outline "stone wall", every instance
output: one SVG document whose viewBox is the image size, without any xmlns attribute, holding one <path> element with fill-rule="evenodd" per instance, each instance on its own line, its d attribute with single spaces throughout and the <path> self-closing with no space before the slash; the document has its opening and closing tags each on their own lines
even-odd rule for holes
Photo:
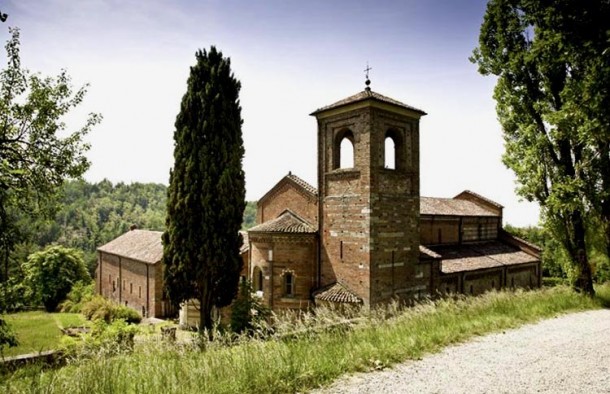
<svg viewBox="0 0 610 394">
<path fill-rule="evenodd" d="M 98 267 L 96 271 L 96 292 L 119 304 L 125 305 L 135 310 L 143 316 L 154 317 L 162 317 L 171 315 L 174 311 L 163 298 L 163 283 L 162 268 L 160 264 L 153 265 L 103 252 L 98 252 Z"/>
</svg>

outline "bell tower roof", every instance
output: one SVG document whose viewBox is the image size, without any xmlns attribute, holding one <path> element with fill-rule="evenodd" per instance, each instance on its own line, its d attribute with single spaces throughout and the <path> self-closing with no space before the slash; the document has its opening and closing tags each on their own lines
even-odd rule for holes
<svg viewBox="0 0 610 394">
<path fill-rule="evenodd" d="M 418 116 L 426 115 L 426 112 L 396 100 L 373 91 L 368 86 L 365 90 L 329 105 L 320 108 L 309 115 L 317 117 L 328 112 L 342 112 L 341 109 L 348 109 L 346 107 L 371 105 L 389 106 L 401 110 L 406 110 Z"/>
</svg>

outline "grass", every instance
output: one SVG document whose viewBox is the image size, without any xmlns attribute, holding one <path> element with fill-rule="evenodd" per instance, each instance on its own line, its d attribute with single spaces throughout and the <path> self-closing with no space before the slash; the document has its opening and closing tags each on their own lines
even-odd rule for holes
<svg viewBox="0 0 610 394">
<path fill-rule="evenodd" d="M 568 312 L 600 308 L 602 301 L 577 294 L 565 287 L 555 287 L 528 292 L 492 292 L 480 297 L 439 300 L 403 310 L 398 309 L 395 305 L 371 312 L 362 311 L 353 326 L 336 325 L 342 318 L 328 311 L 321 310 L 300 320 L 287 318 L 281 321 L 280 332 L 300 332 L 301 334 L 267 340 L 245 339 L 237 345 L 223 346 L 217 342 L 207 344 L 207 351 L 197 351 L 189 347 L 153 342 L 140 344 L 132 354 L 110 358 L 100 357 L 82 360 L 61 369 L 42 373 L 35 370 L 10 376 L 0 386 L 5 392 L 86 393 L 98 392 L 117 393 L 137 392 L 156 393 L 178 392 L 183 393 L 281 393 L 300 392 L 326 384 L 345 373 L 380 369 L 408 359 L 415 359 L 453 343 L 464 341 L 474 336 L 515 327 L 531 322 Z M 599 293 L 610 301 L 610 285 L 598 289 Z M 302 328 L 330 327 L 334 329 L 320 330 L 314 335 Z"/>
<path fill-rule="evenodd" d="M 5 357 L 56 349 L 59 345 L 62 334 L 60 329 L 70 327 L 85 325 L 85 319 L 81 314 L 71 313 L 49 313 L 41 311 L 31 311 L 5 315 L 4 317 L 11 328 L 15 332 L 20 345 L 12 348 L 5 348 L 3 352 Z"/>
</svg>

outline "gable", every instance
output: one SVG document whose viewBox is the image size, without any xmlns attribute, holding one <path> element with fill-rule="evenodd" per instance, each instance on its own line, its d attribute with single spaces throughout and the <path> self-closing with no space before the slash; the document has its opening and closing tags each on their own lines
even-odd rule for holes
<svg viewBox="0 0 610 394">
<path fill-rule="evenodd" d="M 260 199 L 257 205 L 257 224 L 261 224 L 270 220 L 278 218 L 284 211 L 289 210 L 310 223 L 317 227 L 318 201 L 317 190 L 299 177 L 290 173 L 283 178 Z"/>
</svg>

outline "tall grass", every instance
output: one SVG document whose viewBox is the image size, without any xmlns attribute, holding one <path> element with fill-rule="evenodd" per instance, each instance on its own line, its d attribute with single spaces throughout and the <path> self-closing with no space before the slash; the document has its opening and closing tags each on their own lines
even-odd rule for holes
<svg viewBox="0 0 610 394">
<path fill-rule="evenodd" d="M 266 340 L 244 338 L 233 346 L 219 345 L 222 341 L 207 344 L 205 351 L 194 350 L 190 346 L 170 345 L 159 342 L 142 344 L 131 355 L 122 355 L 107 359 L 101 357 L 84 360 L 55 371 L 23 373 L 7 377 L 5 383 L 0 383 L 0 389 L 9 392 L 80 393 L 166 393 L 170 392 L 191 393 L 279 393 L 303 391 L 326 384 L 346 372 L 363 371 L 382 368 L 407 359 L 414 359 L 452 343 L 463 341 L 473 336 L 514 327 L 565 312 L 599 308 L 600 301 L 579 295 L 564 287 L 526 292 L 493 292 L 480 297 L 438 300 L 402 310 L 395 305 L 369 312 L 362 311 L 348 321 L 330 311 L 318 310 L 316 315 L 307 315 L 298 320 L 288 316 L 281 319 L 274 337 Z"/>
</svg>

